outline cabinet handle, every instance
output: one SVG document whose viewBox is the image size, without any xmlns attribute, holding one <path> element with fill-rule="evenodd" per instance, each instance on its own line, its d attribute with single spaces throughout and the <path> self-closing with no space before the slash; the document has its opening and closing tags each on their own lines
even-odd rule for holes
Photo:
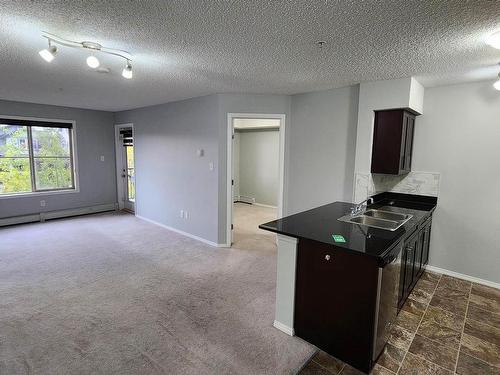
<svg viewBox="0 0 500 375">
<path fill-rule="evenodd" d="M 329 261 L 331 258 L 331 256 L 329 255 L 325 255 L 325 260 Z"/>
</svg>

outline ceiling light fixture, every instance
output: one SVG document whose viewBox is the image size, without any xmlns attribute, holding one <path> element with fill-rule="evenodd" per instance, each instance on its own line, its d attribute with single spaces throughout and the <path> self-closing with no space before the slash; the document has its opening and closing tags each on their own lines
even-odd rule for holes
<svg viewBox="0 0 500 375">
<path fill-rule="evenodd" d="M 127 62 L 126 66 L 123 70 L 122 72 L 122 76 L 127 79 L 131 79 L 133 76 L 132 67 L 131 62 L 127 60 Z"/>
<path fill-rule="evenodd" d="M 93 55 L 91 55 L 87 57 L 86 62 L 89 67 L 95 69 L 99 67 L 100 63 L 98 59 Z"/>
<path fill-rule="evenodd" d="M 42 58 L 48 62 L 53 60 L 57 51 L 57 47 L 52 45 L 52 43 L 72 48 L 76 48 L 90 50 L 91 54 L 87 57 L 86 62 L 88 66 L 94 69 L 98 68 L 100 65 L 99 59 L 95 55 L 95 53 L 102 53 L 119 57 L 126 60 L 126 66 L 123 70 L 122 74 L 123 78 L 132 79 L 132 64 L 131 66 L 132 56 L 129 52 L 121 50 L 105 47 L 98 43 L 89 41 L 77 42 L 62 38 L 56 35 L 45 32 L 41 35 L 48 40 L 49 48 L 41 51 L 39 53 Z"/>
<path fill-rule="evenodd" d="M 498 75 L 498 79 L 493 85 L 493 86 L 496 90 L 500 91 L 500 72 Z"/>
<path fill-rule="evenodd" d="M 52 46 L 50 40 L 48 42 L 48 48 L 40 51 L 39 50 L 39 54 L 45 61 L 50 63 L 55 57 L 55 56 L 57 52 L 57 48 L 56 46 Z"/>
<path fill-rule="evenodd" d="M 500 49 L 500 31 L 497 31 L 489 36 L 486 40 L 486 44 L 487 44 L 492 47 L 498 49 Z"/>
</svg>

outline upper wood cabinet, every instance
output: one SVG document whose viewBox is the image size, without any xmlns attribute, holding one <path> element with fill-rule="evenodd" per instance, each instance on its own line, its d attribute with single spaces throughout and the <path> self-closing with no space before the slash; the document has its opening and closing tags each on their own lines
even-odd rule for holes
<svg viewBox="0 0 500 375">
<path fill-rule="evenodd" d="M 415 119 L 415 114 L 406 109 L 387 110 L 375 111 L 375 118 L 373 140 L 372 154 L 371 173 L 388 174 L 398 175 L 405 174 L 411 171 L 412 154 Z"/>
</svg>

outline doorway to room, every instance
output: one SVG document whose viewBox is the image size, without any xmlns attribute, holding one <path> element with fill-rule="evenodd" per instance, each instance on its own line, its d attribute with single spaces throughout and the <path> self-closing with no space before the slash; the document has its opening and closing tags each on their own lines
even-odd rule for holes
<svg viewBox="0 0 500 375">
<path fill-rule="evenodd" d="M 228 198 L 227 202 L 228 208 L 227 244 L 242 247 L 264 237 L 270 237 L 269 241 L 275 241 L 275 236 L 258 229 L 258 225 L 275 219 L 282 216 L 283 185 L 284 146 L 284 122 L 285 116 L 280 114 L 228 114 L 228 169 L 227 190 Z"/>
<path fill-rule="evenodd" d="M 116 144 L 117 182 L 117 189 L 119 209 L 134 213 L 135 211 L 136 194 L 135 183 L 135 166 L 134 139 L 133 124 L 120 124 L 115 127 Z"/>
</svg>

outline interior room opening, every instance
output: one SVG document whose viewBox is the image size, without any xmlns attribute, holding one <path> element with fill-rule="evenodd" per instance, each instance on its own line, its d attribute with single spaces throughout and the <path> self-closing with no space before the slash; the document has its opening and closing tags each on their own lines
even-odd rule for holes
<svg viewBox="0 0 500 375">
<path fill-rule="evenodd" d="M 281 118 L 233 118 L 232 159 L 232 222 L 233 226 L 232 241 L 233 245 L 242 246 L 246 243 L 256 239 L 261 239 L 268 234 L 258 229 L 258 225 L 264 222 L 275 220 L 278 216 L 280 173 L 280 132 Z"/>
<path fill-rule="evenodd" d="M 117 173 L 117 184 L 119 207 L 121 210 L 133 213 L 135 212 L 136 195 L 135 182 L 135 163 L 133 124 L 116 125 L 116 151 Z"/>
</svg>

